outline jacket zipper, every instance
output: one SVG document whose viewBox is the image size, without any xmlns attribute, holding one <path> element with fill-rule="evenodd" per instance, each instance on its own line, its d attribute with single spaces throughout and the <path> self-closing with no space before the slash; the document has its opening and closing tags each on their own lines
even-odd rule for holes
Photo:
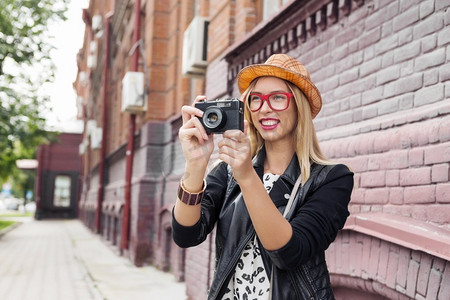
<svg viewBox="0 0 450 300">
<path fill-rule="evenodd" d="M 310 299 L 313 300 L 314 300 L 313 292 L 312 291 L 308 283 L 307 284 L 307 280 L 303 277 L 305 276 L 301 270 L 299 270 L 299 274 L 302 281 L 309 294 Z"/>
<path fill-rule="evenodd" d="M 215 293 L 213 299 L 216 299 L 217 295 L 222 288 L 223 285 L 226 279 L 239 259 L 241 255 L 244 248 L 255 233 L 255 229 L 252 229 L 250 233 L 239 248 L 238 247 L 235 253 L 239 253 L 239 255 L 236 254 L 234 259 L 228 264 L 228 270 L 226 270 L 225 275 L 222 280 L 221 280 Z"/>
</svg>

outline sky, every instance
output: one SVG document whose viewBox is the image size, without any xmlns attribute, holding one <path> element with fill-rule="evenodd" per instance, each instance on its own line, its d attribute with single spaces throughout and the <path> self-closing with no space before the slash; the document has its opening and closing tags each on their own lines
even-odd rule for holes
<svg viewBox="0 0 450 300">
<path fill-rule="evenodd" d="M 53 110 L 46 115 L 47 123 L 52 128 L 65 132 L 82 132 L 82 122 L 76 120 L 77 109 L 76 106 L 76 94 L 72 85 L 76 78 L 77 71 L 76 56 L 79 50 L 83 45 L 84 30 L 85 26 L 82 17 L 82 9 L 88 7 L 89 0 L 71 0 L 66 15 L 68 20 L 62 21 L 50 27 L 50 34 L 55 37 L 49 42 L 57 48 L 52 53 L 51 57 L 56 67 L 55 79 L 53 83 L 49 84 L 44 87 L 44 93 L 50 96 L 50 104 Z"/>
</svg>

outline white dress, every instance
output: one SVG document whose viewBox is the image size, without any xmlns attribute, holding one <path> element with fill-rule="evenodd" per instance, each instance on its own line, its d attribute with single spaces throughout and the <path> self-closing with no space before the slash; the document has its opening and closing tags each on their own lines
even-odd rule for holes
<svg viewBox="0 0 450 300">
<path fill-rule="evenodd" d="M 222 299 L 225 300 L 251 300 L 255 299 L 260 300 L 264 300 L 268 299 L 270 286 L 269 277 L 264 267 L 258 242 L 257 241 L 257 237 L 255 234 L 255 238 L 250 240 L 245 247 L 237 264 L 235 269 L 235 273 L 228 284 L 227 289 Z M 278 179 L 280 175 L 269 173 L 263 175 L 263 182 L 268 194 L 273 186 L 274 182 Z"/>
</svg>

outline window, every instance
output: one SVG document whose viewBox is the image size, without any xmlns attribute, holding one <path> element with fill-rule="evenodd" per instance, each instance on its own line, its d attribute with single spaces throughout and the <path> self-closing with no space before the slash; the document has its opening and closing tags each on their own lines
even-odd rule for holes
<svg viewBox="0 0 450 300">
<path fill-rule="evenodd" d="M 281 7 L 289 1 L 291 0 L 263 0 L 263 20 L 265 20 L 275 13 L 279 11 Z"/>
<path fill-rule="evenodd" d="M 69 207 L 70 205 L 70 198 L 71 182 L 71 178 L 68 176 L 57 175 L 54 182 L 53 204 L 54 206 L 63 207 Z"/>
</svg>

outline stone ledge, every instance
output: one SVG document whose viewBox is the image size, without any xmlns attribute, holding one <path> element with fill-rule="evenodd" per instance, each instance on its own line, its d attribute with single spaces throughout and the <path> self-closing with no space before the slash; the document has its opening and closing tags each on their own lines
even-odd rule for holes
<svg viewBox="0 0 450 300">
<path fill-rule="evenodd" d="M 350 230 L 358 232 L 400 245 L 410 249 L 421 251 L 440 258 L 450 261 L 450 231 L 424 222 L 401 216 L 381 213 L 363 213 L 352 215 L 348 218 L 343 230 Z"/>
<path fill-rule="evenodd" d="M 380 296 L 385 297 L 382 299 L 410 300 L 411 298 L 377 281 L 371 280 L 366 280 L 362 278 L 340 274 L 331 273 L 330 276 L 331 284 L 335 293 L 336 299 L 354 299 L 375 300 L 380 299 Z"/>
</svg>

